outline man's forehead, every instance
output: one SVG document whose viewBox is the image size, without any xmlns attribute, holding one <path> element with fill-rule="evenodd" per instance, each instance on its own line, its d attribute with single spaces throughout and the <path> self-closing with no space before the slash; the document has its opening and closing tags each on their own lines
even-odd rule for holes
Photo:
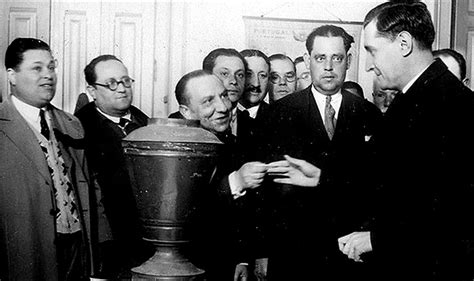
<svg viewBox="0 0 474 281">
<path fill-rule="evenodd" d="M 49 62 L 54 60 L 50 52 L 46 50 L 38 49 L 30 49 L 32 50 L 28 50 L 23 53 L 23 62 L 36 63 Z"/>
</svg>

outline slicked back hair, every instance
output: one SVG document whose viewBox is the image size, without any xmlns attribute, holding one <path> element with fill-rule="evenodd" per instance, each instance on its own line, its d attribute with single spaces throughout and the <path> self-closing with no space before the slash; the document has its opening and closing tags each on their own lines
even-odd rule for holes
<svg viewBox="0 0 474 281">
<path fill-rule="evenodd" d="M 405 31 L 411 34 L 419 44 L 419 48 L 431 50 L 435 35 L 435 31 L 431 16 L 425 4 L 421 2 L 411 3 L 401 3 L 385 2 L 372 9 L 366 16 L 363 24 L 365 28 L 370 22 L 375 21 L 378 34 L 393 41 L 397 37 L 400 32 Z"/>
<path fill-rule="evenodd" d="M 452 57 L 458 64 L 460 68 L 461 81 L 462 79 L 463 81 L 466 77 L 466 63 L 465 59 L 462 54 L 452 49 L 444 48 L 446 49 L 441 49 L 433 51 L 433 55 L 436 57 L 444 56 L 445 57 Z"/>
<path fill-rule="evenodd" d="M 213 69 L 214 68 L 216 63 L 216 59 L 221 56 L 234 57 L 235 57 L 239 58 L 242 62 L 244 66 L 244 71 L 248 70 L 247 69 L 247 63 L 243 56 L 236 50 L 231 48 L 218 48 L 213 50 L 204 58 L 203 62 L 202 69 L 212 73 Z"/>
<path fill-rule="evenodd" d="M 187 93 L 186 90 L 188 82 L 193 79 L 196 78 L 207 76 L 212 76 L 214 75 L 210 72 L 206 70 L 195 70 L 184 75 L 178 82 L 175 88 L 175 96 L 177 101 L 179 105 L 184 105 L 188 106 L 189 104 L 190 98 Z"/>
<path fill-rule="evenodd" d="M 269 69 L 270 69 L 270 62 L 267 56 L 262 51 L 254 49 L 244 49 L 246 50 L 242 50 L 240 53 L 244 58 L 249 57 L 260 57 L 264 59 L 267 64 Z"/>
<path fill-rule="evenodd" d="M 306 48 L 310 56 L 313 47 L 315 38 L 316 36 L 325 37 L 342 37 L 344 43 L 345 51 L 348 52 L 350 48 L 352 43 L 354 43 L 354 37 L 349 34 L 342 28 L 334 25 L 324 25 L 314 29 L 308 36 L 306 42 Z"/>
<path fill-rule="evenodd" d="M 95 58 L 85 67 L 84 72 L 86 81 L 89 85 L 93 86 L 96 81 L 97 81 L 97 75 L 95 70 L 95 66 L 100 62 L 112 60 L 114 60 L 118 61 L 122 63 L 122 61 L 115 56 L 108 54 L 104 54 L 106 55 L 101 55 Z"/>
<path fill-rule="evenodd" d="M 287 60 L 292 63 L 293 67 L 293 71 L 295 71 L 296 73 L 295 65 L 292 59 L 286 55 L 282 54 L 273 54 L 268 58 L 269 62 L 273 61 L 274 60 Z"/>
<path fill-rule="evenodd" d="M 18 70 L 18 66 L 22 63 L 24 58 L 23 54 L 29 50 L 45 50 L 51 53 L 51 50 L 48 44 L 41 40 L 34 38 L 15 38 L 7 48 L 5 55 L 5 65 L 6 69 L 12 68 L 10 69 Z"/>
</svg>

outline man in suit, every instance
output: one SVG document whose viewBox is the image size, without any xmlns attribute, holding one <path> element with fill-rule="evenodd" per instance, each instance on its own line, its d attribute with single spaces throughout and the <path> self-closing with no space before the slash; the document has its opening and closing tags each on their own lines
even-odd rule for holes
<svg viewBox="0 0 474 281">
<path fill-rule="evenodd" d="M 318 167 L 321 171 L 321 178 L 317 187 L 303 188 L 292 185 L 270 184 L 264 186 L 262 192 L 264 207 L 260 213 L 261 223 L 259 229 L 263 229 L 263 244 L 267 247 L 261 249 L 260 258 L 257 262 L 258 275 L 265 275 L 265 257 L 268 257 L 268 280 L 337 280 L 346 278 L 349 273 L 354 280 L 363 268 L 353 262 L 347 262 L 338 249 L 337 238 L 351 228 L 364 228 L 369 221 L 369 193 L 361 183 L 365 161 L 370 153 L 367 142 L 375 130 L 380 113 L 369 103 L 344 90 L 341 89 L 352 58 L 348 51 L 354 39 L 342 28 L 331 25 L 324 25 L 313 30 L 308 37 L 306 43 L 308 54 L 305 59 L 311 72 L 312 86 L 278 100 L 271 107 L 264 128 L 266 137 L 261 150 L 265 154 L 260 157 L 265 162 L 280 160 L 286 155 L 302 159 Z"/>
<path fill-rule="evenodd" d="M 462 54 L 453 49 L 444 48 L 446 49 L 441 49 L 433 51 L 434 57 L 442 60 L 453 74 L 469 88 L 469 78 L 466 77 L 466 61 Z"/>
<path fill-rule="evenodd" d="M 85 77 L 88 84 L 87 90 L 94 100 L 79 110 L 76 115 L 82 123 L 85 131 L 86 153 L 92 172 L 102 191 L 104 208 L 112 230 L 112 240 L 101 244 L 102 264 L 101 271 L 102 277 L 115 278 L 122 273 L 129 270 L 133 265 L 138 265 L 147 253 L 142 244 L 137 226 L 137 215 L 129 178 L 125 163 L 121 142 L 124 137 L 134 129 L 147 125 L 148 117 L 141 111 L 132 105 L 133 95 L 132 85 L 134 81 L 129 75 L 126 67 L 118 58 L 112 55 L 102 55 L 93 59 L 84 69 Z"/>
<path fill-rule="evenodd" d="M 382 3 L 366 14 L 364 22 L 364 47 L 368 51 L 367 70 L 373 71 L 381 87 L 400 90 L 384 116 L 384 128 L 373 137 L 376 150 L 375 174 L 382 168 L 391 171 L 377 179 L 380 195 L 377 200 L 380 204 L 375 221 L 369 231 L 351 233 L 339 239 L 341 251 L 351 259 L 359 260 L 361 253 L 372 251 L 379 270 L 378 280 L 473 280 L 473 218 L 474 154 L 472 129 L 474 125 L 474 95 L 449 70 L 441 61 L 433 58 L 431 47 L 435 37 L 435 31 L 429 11 L 424 3 L 418 2 L 412 4 Z"/>
<path fill-rule="evenodd" d="M 225 144 L 218 163 L 217 171 L 211 184 L 212 188 L 205 189 L 210 193 L 203 198 L 204 215 L 195 237 L 194 247 L 191 252 L 195 259 L 195 264 L 207 271 L 207 280 L 247 280 L 248 273 L 247 266 L 250 260 L 250 254 L 248 242 L 251 229 L 242 220 L 247 217 L 245 208 L 248 190 L 259 186 L 263 179 L 266 169 L 266 164 L 255 162 L 246 163 L 242 165 L 236 156 L 236 139 L 229 131 L 230 113 L 232 106 L 227 91 L 220 80 L 215 75 L 203 70 L 197 70 L 184 75 L 177 84 L 175 92 L 177 101 L 180 105 L 180 113 L 187 119 L 199 119 L 203 128 L 212 132 Z"/>
<path fill-rule="evenodd" d="M 97 242 L 98 236 L 91 237 L 91 223 L 97 223 L 97 194 L 91 185 L 81 140 L 85 135 L 78 119 L 50 104 L 54 96 L 57 79 L 55 71 L 56 65 L 48 45 L 43 41 L 32 38 L 17 38 L 8 46 L 5 57 L 5 64 L 12 94 L 0 105 L 0 276 L 0 280 L 88 280 L 94 273 L 92 262 L 91 244 Z M 93 230 L 97 232 L 95 224 Z"/>
<path fill-rule="evenodd" d="M 297 86 L 296 91 L 300 91 L 307 88 L 308 87 L 312 84 L 310 72 L 304 60 L 303 56 L 299 56 L 294 60 L 295 70 L 296 68 L 297 82 Z"/>
<path fill-rule="evenodd" d="M 245 78 L 247 65 L 246 62 L 240 53 L 234 49 L 228 48 L 218 48 L 211 51 L 203 60 L 202 69 L 212 73 L 220 79 L 228 92 L 228 96 L 231 103 L 231 115 L 230 128 L 233 135 L 237 136 L 237 102 L 241 99 L 244 88 Z M 170 114 L 169 118 L 184 118 L 179 111 Z"/>
<path fill-rule="evenodd" d="M 287 56 L 283 54 L 274 54 L 269 57 L 270 66 L 269 81 L 271 82 L 269 85 L 269 97 L 270 103 L 280 99 L 285 96 L 293 93 L 296 89 L 296 71 L 295 66 L 292 60 Z"/>
</svg>

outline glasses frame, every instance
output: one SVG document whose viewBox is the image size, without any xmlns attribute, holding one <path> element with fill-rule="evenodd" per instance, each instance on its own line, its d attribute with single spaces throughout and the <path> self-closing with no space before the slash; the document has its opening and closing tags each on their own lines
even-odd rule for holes
<svg viewBox="0 0 474 281">
<path fill-rule="evenodd" d="M 285 77 L 281 77 L 278 73 L 270 73 L 269 78 L 269 79 L 272 84 L 279 84 L 281 81 L 281 79 L 285 79 L 286 82 L 289 83 L 295 82 L 297 79 L 296 73 L 293 72 L 293 77 L 291 78 L 288 77 L 288 73 L 283 76 Z M 271 77 L 275 75 L 279 78 L 278 79 L 274 81 L 275 80 Z"/>
<path fill-rule="evenodd" d="M 132 78 L 128 77 L 129 78 L 124 78 L 118 81 L 114 80 L 110 81 L 109 84 L 95 83 L 94 84 L 94 85 L 98 85 L 107 88 L 112 91 L 116 91 L 117 90 L 120 83 L 122 83 L 125 88 L 131 88 L 132 84 L 136 81 Z M 129 86 L 127 86 L 126 81 L 125 83 L 124 79 L 128 79 L 131 81 Z M 115 81 L 116 86 L 114 87 L 113 88 L 111 83 L 114 83 Z"/>
</svg>

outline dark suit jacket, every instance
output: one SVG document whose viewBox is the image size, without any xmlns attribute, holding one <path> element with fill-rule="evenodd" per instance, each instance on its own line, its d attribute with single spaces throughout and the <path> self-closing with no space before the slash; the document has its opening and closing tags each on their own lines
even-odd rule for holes
<svg viewBox="0 0 474 281">
<path fill-rule="evenodd" d="M 262 134 L 261 128 L 263 123 L 267 118 L 269 106 L 266 102 L 262 101 L 259 107 L 255 118 L 254 119 L 248 116 L 243 115 L 242 111 L 238 110 L 237 113 L 237 151 L 236 155 L 240 164 L 243 164 L 250 161 L 254 161 L 258 160 L 256 155 Z"/>
<path fill-rule="evenodd" d="M 245 208 L 247 195 L 234 200 L 232 195 L 228 178 L 229 174 L 240 167 L 240 161 L 237 155 L 237 139 L 229 132 L 217 134 L 218 139 L 224 143 L 220 152 L 216 171 L 208 187 L 200 193 L 201 197 L 197 199 L 199 211 L 192 225 L 192 238 L 189 253 L 192 262 L 197 266 L 206 271 L 206 281 L 214 281 L 233 280 L 235 268 L 239 263 L 251 263 L 249 246 L 250 236 L 249 224 L 243 224 L 243 220 L 249 216 L 245 212 L 250 211 Z"/>
<path fill-rule="evenodd" d="M 391 272 L 390 279 L 399 280 L 408 277 L 412 280 L 472 280 L 473 262 L 467 259 L 472 252 L 472 225 L 474 213 L 474 179 L 474 144 L 473 134 L 474 122 L 474 94 L 454 77 L 441 61 L 436 60 L 416 81 L 405 94 L 398 94 L 384 116 L 386 122 L 380 134 L 373 136 L 378 151 L 375 174 L 381 173 L 380 166 L 386 171 L 380 180 L 380 207 L 372 237 L 373 254 L 378 262 L 381 275 L 385 272 Z"/>
<path fill-rule="evenodd" d="M 76 115 L 82 123 L 85 131 L 86 149 L 86 155 L 90 164 L 90 168 L 102 191 L 103 201 L 106 214 L 111 226 L 113 239 L 118 240 L 129 241 L 138 235 L 136 227 L 135 228 L 137 216 L 128 174 L 125 163 L 121 142 L 125 135 L 118 125 L 107 118 L 96 110 L 95 102 L 91 102 L 83 107 Z M 140 126 L 146 126 L 149 118 L 133 105 L 130 109 L 132 120 Z"/>
<path fill-rule="evenodd" d="M 370 154 L 368 141 L 375 131 L 381 115 L 373 105 L 346 91 L 342 91 L 342 101 L 337 121 L 335 133 L 331 142 L 327 136 L 320 113 L 310 87 L 304 90 L 285 97 L 271 105 L 267 121 L 262 129 L 265 133 L 261 158 L 267 162 L 283 159 L 284 154 L 305 160 L 319 167 L 322 171 L 321 183 L 315 188 L 304 188 L 286 185 L 272 184 L 270 178 L 262 189 L 264 217 L 260 219 L 267 247 L 266 251 L 269 258 L 268 276 L 273 280 L 315 280 L 318 276 L 336 281 L 339 275 L 345 273 L 352 275 L 344 266 L 351 266 L 346 257 L 339 252 L 337 238 L 360 228 L 367 224 L 370 217 L 369 211 L 370 193 L 362 182 L 365 162 Z"/>
<path fill-rule="evenodd" d="M 36 136 L 27 123 L 8 99 L 0 105 L 0 254 L 0 280 L 58 280 L 58 274 L 55 241 L 56 229 L 54 212 L 56 203 L 52 194 L 52 181 L 48 166 Z M 84 138 L 82 126 L 77 118 L 50 105 L 50 110 L 53 121 L 52 128 L 56 135 L 65 163 L 69 169 L 69 177 L 73 185 L 75 195 L 78 204 L 82 230 L 87 255 L 81 258 L 91 262 L 91 240 L 97 242 L 98 237 L 91 237 L 91 222 L 96 224 L 98 219 L 95 205 L 96 193 L 90 184 L 83 148 L 76 140 Z M 99 224 L 104 226 L 103 221 Z M 98 231 L 95 226 L 93 230 Z M 91 273 L 87 271 L 86 276 Z"/>
</svg>

